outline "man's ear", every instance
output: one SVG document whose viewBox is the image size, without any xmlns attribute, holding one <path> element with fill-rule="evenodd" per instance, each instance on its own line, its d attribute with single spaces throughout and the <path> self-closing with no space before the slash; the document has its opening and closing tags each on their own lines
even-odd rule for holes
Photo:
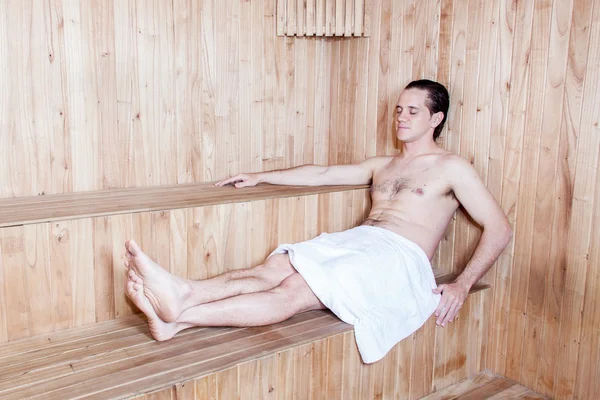
<svg viewBox="0 0 600 400">
<path fill-rule="evenodd" d="M 440 111 L 432 115 L 432 128 L 435 128 L 443 121 L 444 117 L 444 113 Z"/>
</svg>

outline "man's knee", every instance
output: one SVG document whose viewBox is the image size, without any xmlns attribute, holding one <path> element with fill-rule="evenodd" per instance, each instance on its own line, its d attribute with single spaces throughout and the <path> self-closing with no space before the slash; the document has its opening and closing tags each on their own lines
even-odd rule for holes
<svg viewBox="0 0 600 400">
<path fill-rule="evenodd" d="M 288 254 L 275 254 L 266 259 L 262 265 L 257 267 L 260 276 L 265 280 L 273 283 L 278 286 L 281 282 L 292 274 L 296 272 L 289 259 Z"/>
<path fill-rule="evenodd" d="M 322 309 L 326 307 L 323 305 L 312 291 L 300 273 L 295 272 L 282 281 L 280 285 L 271 290 L 274 293 L 280 296 L 281 300 L 291 307 L 297 313 L 317 309 Z"/>
</svg>

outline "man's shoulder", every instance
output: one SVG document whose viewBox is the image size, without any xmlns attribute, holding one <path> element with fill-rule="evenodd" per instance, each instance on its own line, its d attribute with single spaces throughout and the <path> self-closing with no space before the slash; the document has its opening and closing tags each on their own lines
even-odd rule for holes
<svg viewBox="0 0 600 400">
<path fill-rule="evenodd" d="M 438 162 L 446 169 L 450 168 L 451 169 L 468 170 L 472 170 L 472 163 L 463 157 L 459 155 L 448 150 L 443 149 L 438 156 Z"/>
</svg>

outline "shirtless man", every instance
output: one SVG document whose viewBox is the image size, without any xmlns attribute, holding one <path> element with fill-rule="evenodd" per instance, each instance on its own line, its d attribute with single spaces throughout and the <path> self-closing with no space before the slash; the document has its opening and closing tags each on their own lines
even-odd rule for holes
<svg viewBox="0 0 600 400">
<path fill-rule="evenodd" d="M 281 185 L 348 185 L 371 184 L 372 210 L 362 225 L 379 227 L 393 232 L 417 244 L 427 257 L 431 259 L 453 215 L 460 204 L 484 230 L 472 257 L 455 281 L 438 287 L 434 291 L 440 299 L 435 312 L 437 325 L 443 326 L 453 321 L 467 297 L 470 287 L 483 277 L 510 240 L 512 233 L 505 215 L 470 163 L 461 157 L 437 146 L 436 142 L 446 118 L 449 100 L 447 90 L 439 83 L 423 80 L 410 83 L 400 95 L 395 111 L 396 135 L 402 144 L 402 152 L 396 156 L 372 157 L 358 164 L 327 166 L 306 165 L 285 170 L 237 175 L 215 184 L 219 186 L 233 184 L 237 189 L 262 182 Z M 274 254 L 257 267 L 229 272 L 208 280 L 192 281 L 173 276 L 148 258 L 134 241 L 127 241 L 126 245 L 129 276 L 125 292 L 148 319 L 151 333 L 156 340 L 167 340 L 183 329 L 195 326 L 257 326 L 280 322 L 298 313 L 325 307 L 290 262 L 289 254 Z"/>
</svg>

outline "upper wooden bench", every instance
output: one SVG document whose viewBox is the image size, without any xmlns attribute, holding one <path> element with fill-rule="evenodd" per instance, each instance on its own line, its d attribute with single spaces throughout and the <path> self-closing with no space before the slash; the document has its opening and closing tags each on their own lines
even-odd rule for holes
<svg viewBox="0 0 600 400">
<path fill-rule="evenodd" d="M 329 311 L 311 311 L 270 326 L 249 328 L 193 328 L 181 332 L 172 339 L 165 342 L 156 342 L 149 336 L 145 318 L 138 316 L 128 317 L 15 341 L 0 347 L 0 399 L 64 399 L 87 398 L 91 399 L 124 398 L 175 385 L 253 359 L 352 330 L 351 326 L 342 322 Z M 448 275 L 436 278 L 438 284 L 450 281 L 455 277 Z M 472 288 L 471 293 L 486 289 L 487 285 L 477 285 Z"/>
<path fill-rule="evenodd" d="M 310 195 L 368 188 L 368 185 L 297 186 L 285 186 L 265 184 L 239 189 L 230 186 L 216 187 L 213 182 L 193 184 L 169 185 L 154 187 L 116 189 L 95 191 L 0 199 L 0 227 L 5 227 L 69 219 L 175 209 L 251 201 L 256 200 Z"/>
</svg>

